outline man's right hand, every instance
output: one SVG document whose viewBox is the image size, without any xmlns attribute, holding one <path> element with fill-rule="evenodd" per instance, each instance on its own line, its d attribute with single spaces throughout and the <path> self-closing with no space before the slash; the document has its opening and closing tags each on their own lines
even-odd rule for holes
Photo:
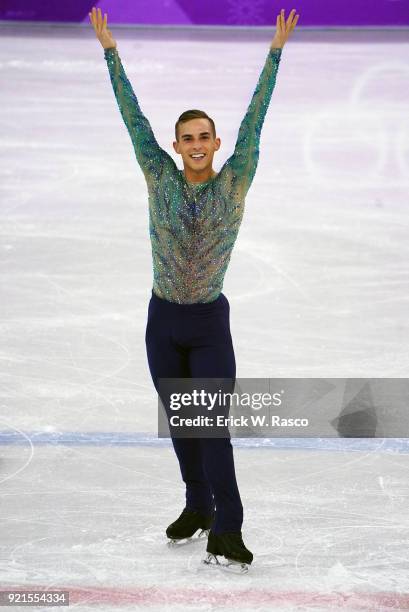
<svg viewBox="0 0 409 612">
<path fill-rule="evenodd" d="M 102 19 L 101 9 L 92 8 L 92 13 L 89 13 L 90 20 L 94 28 L 97 37 L 101 44 L 104 49 L 115 47 L 116 49 L 116 42 L 113 37 L 111 32 L 107 27 L 107 13 L 104 14 L 104 19 Z"/>
</svg>

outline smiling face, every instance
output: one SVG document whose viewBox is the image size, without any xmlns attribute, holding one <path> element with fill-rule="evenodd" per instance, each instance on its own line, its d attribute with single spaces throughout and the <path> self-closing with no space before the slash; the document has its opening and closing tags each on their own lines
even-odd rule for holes
<svg viewBox="0 0 409 612">
<path fill-rule="evenodd" d="M 213 133 L 211 124 L 209 120 L 204 118 L 195 118 L 178 125 L 178 140 L 173 142 L 173 146 L 176 152 L 181 155 L 186 176 L 202 179 L 208 175 L 212 176 L 213 173 L 212 166 L 214 154 L 220 147 L 221 141 Z"/>
</svg>

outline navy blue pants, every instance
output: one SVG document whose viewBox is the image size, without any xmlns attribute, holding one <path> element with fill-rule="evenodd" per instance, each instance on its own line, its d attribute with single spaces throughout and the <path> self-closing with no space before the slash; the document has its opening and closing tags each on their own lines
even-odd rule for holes
<svg viewBox="0 0 409 612">
<path fill-rule="evenodd" d="M 145 338 L 150 371 L 156 390 L 160 378 L 229 378 L 235 380 L 236 374 L 236 367 L 229 322 L 229 304 L 227 298 L 221 293 L 217 299 L 211 303 L 177 304 L 158 297 L 153 292 L 149 303 L 148 318 Z M 215 522 L 212 529 L 215 533 L 236 532 L 241 530 L 243 519 L 243 509 L 236 480 L 232 447 L 230 438 L 180 438 L 173 437 L 172 442 L 179 462 L 182 478 L 186 485 L 186 508 L 209 514 L 216 508 Z"/>
</svg>

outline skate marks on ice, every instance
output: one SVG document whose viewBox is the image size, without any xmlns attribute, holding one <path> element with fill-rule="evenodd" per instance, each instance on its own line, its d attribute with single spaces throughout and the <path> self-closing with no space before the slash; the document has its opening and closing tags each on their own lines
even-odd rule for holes
<svg viewBox="0 0 409 612">
<path fill-rule="evenodd" d="M 79 585 L 102 605 L 119 605 L 125 601 L 153 605 L 194 605 L 194 596 L 209 604 L 224 602 L 248 610 L 270 605 L 270 609 L 284 610 L 284 592 L 289 604 L 316 607 L 351 610 L 345 602 L 358 602 L 365 611 L 397 609 L 408 589 L 409 564 L 404 543 L 408 535 L 405 518 L 405 484 L 407 456 L 359 453 L 362 461 L 351 463 L 339 453 L 293 450 L 244 449 L 236 453 L 238 473 L 247 509 L 244 531 L 255 558 L 247 575 L 233 576 L 210 565 L 199 575 L 200 562 L 206 557 L 206 542 L 169 550 L 165 530 L 171 516 L 176 515 L 184 492 L 171 486 L 177 475 L 171 460 L 171 448 L 93 448 L 79 454 L 75 448 L 40 447 L 19 481 L 11 479 L 4 483 L 2 510 L 5 528 L 1 546 L 4 561 L 0 573 L 3 584 L 33 584 L 74 585 Z M 203 588 L 192 591 L 193 573 Z M 231 585 L 231 595 L 222 592 Z M 363 600 L 372 605 L 363 608 Z M 327 464 L 327 476 L 322 466 Z M 164 491 L 166 480 L 170 488 Z"/>
<path fill-rule="evenodd" d="M 259 167 L 247 198 L 245 216 L 226 277 L 225 290 L 231 302 L 238 363 L 247 376 L 297 375 L 404 376 L 407 370 L 406 277 L 408 209 L 406 205 L 408 178 L 407 147 L 408 137 L 406 44 L 377 40 L 375 31 L 371 44 L 360 43 L 359 35 L 345 43 L 341 33 L 323 34 L 318 43 L 309 41 L 286 47 L 261 139 Z M 18 380 L 37 404 L 40 393 L 51 401 L 43 409 L 44 419 L 57 419 L 60 406 L 72 408 L 52 426 L 62 430 L 85 416 L 74 406 L 82 400 L 94 407 L 112 409 L 120 425 L 131 425 L 135 402 L 143 398 L 143 429 L 150 430 L 151 383 L 141 342 L 152 278 L 147 215 L 147 192 L 113 96 L 102 56 L 81 33 L 69 53 L 58 37 L 36 26 L 37 46 L 33 46 L 26 25 L 25 35 L 11 29 L 2 39 L 2 69 L 4 73 L 4 147 L 8 169 L 4 176 L 5 203 L 2 227 L 7 263 L 1 274 L 8 284 L 3 338 L 12 366 L 3 372 L 11 387 Z M 168 40 L 166 57 L 161 51 L 165 31 L 146 33 L 136 45 L 133 31 L 121 41 L 121 56 L 160 144 L 180 163 L 171 146 L 173 138 L 170 116 L 178 117 L 182 108 L 201 106 L 214 116 L 224 144 L 215 159 L 217 170 L 232 152 L 238 128 L 265 57 L 268 37 L 250 42 L 228 32 L 224 41 L 197 30 L 191 40 Z M 20 93 L 11 83 L 30 82 L 30 113 L 21 101 Z M 331 65 L 335 75 L 330 88 L 324 86 Z M 98 422 L 93 412 L 87 418 L 88 430 Z M 187 73 L 193 87 L 180 89 Z M 22 427 L 24 407 L 18 409 L 18 427 Z M 73 83 L 78 95 L 66 97 Z M 47 49 L 53 61 L 44 60 L 43 47 Z M 32 113 L 41 121 L 32 129 Z M 92 125 L 90 139 L 83 134 Z M 14 130 L 17 116 L 20 133 Z M 79 395 L 71 402 L 74 389 Z"/>
<path fill-rule="evenodd" d="M 6 421 L 3 416 L 0 420 L 0 427 L 2 432 L 7 434 L 9 433 L 19 439 L 20 442 L 23 446 L 23 451 L 19 450 L 13 453 L 8 448 L 7 455 L 3 449 L 0 459 L 0 485 L 19 476 L 30 464 L 34 455 L 34 446 L 29 436 L 24 432 L 14 426 L 7 419 Z"/>
<path fill-rule="evenodd" d="M 321 67 L 311 73 L 296 47 L 291 49 L 298 68 L 305 67 L 308 75 L 304 90 L 291 98 L 292 87 L 281 75 L 263 131 L 259 167 L 246 204 L 245 223 L 241 229 L 225 285 L 235 318 L 241 321 L 238 339 L 238 362 L 244 370 L 266 378 L 270 373 L 307 376 L 325 372 L 329 375 L 364 376 L 407 376 L 408 360 L 403 347 L 408 344 L 408 329 L 405 323 L 407 274 L 398 262 L 408 258 L 408 243 L 403 239 L 409 224 L 408 208 L 405 203 L 409 182 L 408 145 L 409 123 L 407 111 L 409 63 L 394 44 L 386 45 L 387 56 L 372 53 L 371 47 L 328 44 L 325 49 L 339 69 L 330 89 L 318 100 L 309 94 L 322 78 Z M 278 113 L 283 122 L 274 123 L 275 137 L 270 136 L 268 119 Z M 343 65 L 345 57 L 355 57 L 354 68 L 347 74 Z M 301 355 L 309 355 L 309 363 L 301 363 Z M 277 139 L 280 143 L 279 158 L 275 146 Z M 294 106 L 283 109 L 283 100 Z M 254 299 L 258 309 L 254 312 Z"/>
<path fill-rule="evenodd" d="M 161 499 L 167 499 L 172 513 L 181 506 L 174 485 L 179 477 L 168 448 L 114 448 L 110 431 L 155 431 L 156 418 L 142 340 L 151 275 L 146 209 L 147 194 L 116 108 L 101 56 L 82 36 L 68 46 L 36 28 L 36 45 L 17 34 L 2 38 L 7 118 L 18 112 L 19 134 L 13 121 L 4 120 L 7 167 L 3 186 L 7 199 L 2 227 L 7 264 L 2 279 L 9 284 L 2 325 L 3 341 L 2 402 L 18 431 L 78 432 L 71 446 L 40 447 L 24 438 L 21 446 L 2 448 L 2 584 L 72 585 L 72 598 L 86 611 L 91 600 L 113 612 L 128 604 L 157 610 L 226 605 L 243 609 L 304 609 L 377 611 L 408 609 L 407 457 L 362 453 L 328 454 L 298 449 L 239 449 L 236 455 L 248 515 L 245 529 L 256 558 L 249 573 L 236 578 L 209 566 L 201 588 L 191 589 L 192 572 L 206 555 L 206 543 L 167 550 Z M 259 167 L 247 200 L 245 218 L 226 278 L 226 291 L 232 306 L 238 362 L 247 376 L 375 376 L 405 376 L 408 368 L 407 286 L 405 266 L 407 251 L 407 111 L 398 104 L 408 80 L 388 81 L 389 102 L 378 94 L 386 73 L 371 72 L 371 66 L 394 66 L 406 56 L 403 44 L 347 45 L 341 41 L 330 44 L 308 42 L 288 48 L 263 131 Z M 231 153 L 237 129 L 264 58 L 265 43 L 235 40 L 203 44 L 198 30 L 193 41 L 169 41 L 166 58 L 157 39 L 121 42 L 122 56 L 163 147 L 173 140 L 168 119 L 199 101 L 214 116 L 224 139 L 220 163 Z M 94 448 L 74 447 L 84 431 L 109 432 Z M 188 71 L 193 87 L 179 95 L 186 69 L 186 55 L 206 57 L 208 68 L 194 61 Z M 21 101 L 15 78 L 30 83 L 30 111 Z M 331 88 L 322 88 L 331 64 L 337 73 Z M 365 81 L 366 108 L 364 117 L 360 81 Z M 91 138 L 83 139 L 84 126 L 95 125 Z M 33 128 L 33 113 L 49 122 Z M 215 97 L 210 86 L 233 95 Z M 75 81 L 77 95 L 72 99 L 67 92 Z M 44 47 L 54 58 L 44 62 Z M 368 74 L 377 77 L 368 88 Z M 114 156 L 104 154 L 107 142 Z M 87 79 L 77 78 L 80 66 Z M 243 44 L 247 61 L 243 71 Z"/>
</svg>

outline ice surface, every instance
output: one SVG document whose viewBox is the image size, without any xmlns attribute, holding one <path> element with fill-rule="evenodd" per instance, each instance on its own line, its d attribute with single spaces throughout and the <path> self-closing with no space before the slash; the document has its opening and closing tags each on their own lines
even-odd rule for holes
<svg viewBox="0 0 409 612">
<path fill-rule="evenodd" d="M 238 479 L 245 509 L 244 539 L 256 557 L 248 576 L 230 576 L 216 571 L 196 572 L 205 544 L 169 551 L 163 530 L 181 511 L 184 496 L 173 451 L 166 442 L 155 442 L 156 399 L 146 363 L 144 334 L 151 279 L 146 188 L 112 92 L 102 50 L 89 29 L 2 25 L 0 64 L 2 95 L 0 190 L 1 206 L 1 393 L 0 434 L 1 532 L 0 587 L 71 588 L 72 607 L 81 611 L 137 609 L 164 610 L 400 610 L 409 609 L 408 504 L 408 456 L 405 442 L 332 445 L 328 442 L 257 448 L 237 441 L 235 453 Z M 402 33 L 301 33 L 284 49 L 277 84 L 263 130 L 258 171 L 246 203 L 246 212 L 223 290 L 231 303 L 231 322 L 239 377 L 406 377 L 408 373 L 408 189 L 409 185 L 408 44 Z M 215 164 L 218 170 L 229 154 L 267 52 L 268 33 L 190 31 L 186 33 L 118 29 L 115 34 L 123 64 L 161 145 L 172 155 L 173 123 L 186 108 L 204 108 L 214 119 L 223 143 Z"/>
</svg>

